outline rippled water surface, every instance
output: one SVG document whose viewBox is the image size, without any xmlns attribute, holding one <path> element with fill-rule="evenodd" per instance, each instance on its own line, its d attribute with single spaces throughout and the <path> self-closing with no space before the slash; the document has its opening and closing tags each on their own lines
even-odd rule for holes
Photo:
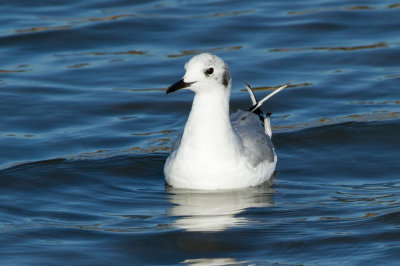
<svg viewBox="0 0 400 266">
<path fill-rule="evenodd" d="M 159 264 L 228 265 L 313 264 L 326 265 L 349 264 L 397 264 L 400 258 L 400 8 L 400 1 L 277 1 L 104 1 L 1 1 L 0 42 L 0 264 Z M 208 192 L 173 189 L 164 185 L 163 165 L 173 141 L 183 128 L 190 108 L 193 95 L 184 91 L 165 96 L 165 88 L 182 77 L 184 64 L 191 56 L 201 52 L 215 53 L 228 62 L 233 80 L 231 100 L 232 111 L 248 107 L 250 102 L 243 82 L 248 81 L 261 97 L 277 86 L 291 81 L 291 86 L 271 99 L 263 109 L 273 113 L 274 143 L 278 156 L 276 183 L 272 188 L 265 185 L 241 190 Z"/>
</svg>

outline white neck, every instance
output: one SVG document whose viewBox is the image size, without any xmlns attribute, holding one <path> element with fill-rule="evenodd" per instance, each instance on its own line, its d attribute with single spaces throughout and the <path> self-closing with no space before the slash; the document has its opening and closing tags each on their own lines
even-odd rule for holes
<svg viewBox="0 0 400 266">
<path fill-rule="evenodd" d="M 199 92 L 195 94 L 191 111 L 182 136 L 180 149 L 179 150 L 180 156 L 197 160 L 215 161 L 217 162 L 224 158 L 228 159 L 237 154 L 240 147 L 239 142 L 231 126 L 229 115 L 229 103 L 230 89 L 216 89 L 215 91 Z M 235 143 L 238 145 L 231 145 Z"/>
</svg>

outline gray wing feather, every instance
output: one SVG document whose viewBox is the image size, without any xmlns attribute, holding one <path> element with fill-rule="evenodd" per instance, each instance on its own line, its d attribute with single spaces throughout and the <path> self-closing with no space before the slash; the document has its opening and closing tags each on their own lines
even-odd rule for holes
<svg viewBox="0 0 400 266">
<path fill-rule="evenodd" d="M 260 163 L 266 160 L 273 162 L 275 158 L 274 148 L 271 140 L 269 136 L 265 134 L 265 130 L 258 116 L 252 113 L 239 110 L 231 115 L 231 123 L 233 128 L 236 133 L 240 138 L 244 147 L 246 156 L 248 156 L 251 163 L 254 167 Z"/>
</svg>

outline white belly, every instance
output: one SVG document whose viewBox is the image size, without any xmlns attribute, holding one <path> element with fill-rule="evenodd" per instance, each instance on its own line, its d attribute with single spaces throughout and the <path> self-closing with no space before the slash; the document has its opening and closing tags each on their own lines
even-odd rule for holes
<svg viewBox="0 0 400 266">
<path fill-rule="evenodd" d="M 177 158 L 174 150 L 168 158 L 164 167 L 164 173 L 168 184 L 177 188 L 200 189 L 212 190 L 219 189 L 231 189 L 255 186 L 269 180 L 275 169 L 277 158 L 275 157 L 273 162 L 266 160 L 254 167 L 251 166 L 246 158 L 237 158 L 233 160 L 222 160 L 218 162 L 203 161 L 199 160 Z"/>
</svg>

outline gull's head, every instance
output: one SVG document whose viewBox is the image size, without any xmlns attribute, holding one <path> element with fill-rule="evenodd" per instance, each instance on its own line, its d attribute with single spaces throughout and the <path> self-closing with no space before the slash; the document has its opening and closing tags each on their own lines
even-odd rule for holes
<svg viewBox="0 0 400 266">
<path fill-rule="evenodd" d="M 185 68 L 186 72 L 183 78 L 179 81 L 169 87 L 166 93 L 170 93 L 180 89 L 189 89 L 197 93 L 207 92 L 215 90 L 230 90 L 231 86 L 231 80 L 229 72 L 228 67 L 224 61 L 220 58 L 218 56 L 207 53 L 203 53 L 193 57 L 185 64 Z"/>
</svg>

